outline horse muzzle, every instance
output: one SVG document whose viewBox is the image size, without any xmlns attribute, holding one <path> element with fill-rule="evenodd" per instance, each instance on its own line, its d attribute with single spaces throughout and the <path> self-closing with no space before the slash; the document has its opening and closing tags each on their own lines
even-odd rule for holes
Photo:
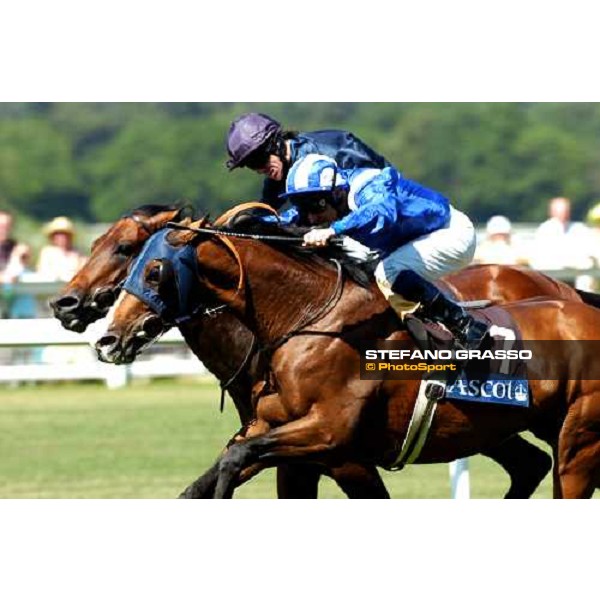
<svg viewBox="0 0 600 600">
<path fill-rule="evenodd" d="M 158 317 L 152 315 L 145 318 L 140 328 L 127 336 L 120 336 L 115 330 L 109 330 L 96 342 L 95 347 L 97 354 L 99 360 L 106 363 L 115 364 L 128 364 L 133 362 L 137 357 L 142 352 L 156 341 L 165 330 L 163 323 Z"/>
<path fill-rule="evenodd" d="M 71 292 L 53 299 L 49 303 L 55 318 L 59 320 L 61 324 L 65 329 L 81 333 L 85 330 L 90 321 L 85 318 L 84 299 L 84 295 L 76 289 Z"/>
<path fill-rule="evenodd" d="M 84 332 L 89 325 L 107 314 L 115 300 L 115 294 L 112 288 L 102 288 L 95 291 L 91 297 L 79 290 L 72 290 L 68 293 L 53 299 L 49 303 L 55 318 L 57 318 L 65 329 L 80 333 Z"/>
</svg>

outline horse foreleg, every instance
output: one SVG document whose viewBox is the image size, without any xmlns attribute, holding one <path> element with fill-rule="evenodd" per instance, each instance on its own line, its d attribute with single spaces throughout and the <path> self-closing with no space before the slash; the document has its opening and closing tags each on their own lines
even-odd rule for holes
<svg viewBox="0 0 600 600">
<path fill-rule="evenodd" d="M 210 469 L 191 484 L 177 497 L 180 499 L 210 499 L 214 498 L 214 494 L 219 474 L 219 470 L 220 458 Z M 229 447 L 245 439 L 245 435 L 256 436 L 268 431 L 268 426 L 262 421 L 254 421 L 246 427 L 244 427 L 233 436 L 221 453 L 222 458 L 227 452 Z"/>
<path fill-rule="evenodd" d="M 552 460 L 544 451 L 517 435 L 509 438 L 499 445 L 481 453 L 497 462 L 508 474 L 511 481 L 510 487 L 505 496 L 506 499 L 529 499 L 552 467 Z"/>
<path fill-rule="evenodd" d="M 377 469 L 374 465 L 364 465 L 356 463 L 345 463 L 344 465 L 330 469 L 330 475 L 338 485 L 350 499 L 389 499 L 390 497 L 386 488 Z"/>
<path fill-rule="evenodd" d="M 234 488 L 241 483 L 240 474 L 246 469 L 262 468 L 268 464 L 273 465 L 288 459 L 301 459 L 307 457 L 318 459 L 324 457 L 339 445 L 342 435 L 336 436 L 330 425 L 321 418 L 311 414 L 285 425 L 273 429 L 267 433 L 256 437 L 247 439 L 231 446 L 219 461 L 219 474 L 214 498 L 232 498 Z"/>
<path fill-rule="evenodd" d="M 213 498 L 215 489 L 217 483 L 219 471 L 219 462 L 216 462 L 210 469 L 191 484 L 179 495 L 178 499 L 208 499 Z"/>
<path fill-rule="evenodd" d="M 279 465 L 277 468 L 277 494 L 279 499 L 316 499 L 318 496 L 318 488 L 319 480 L 322 474 L 322 469 L 316 465 Z"/>
<path fill-rule="evenodd" d="M 318 495 L 318 486 L 319 478 L 324 474 L 329 475 L 349 499 L 389 499 L 389 494 L 375 466 L 352 463 L 345 463 L 344 465 L 324 471 L 320 465 L 281 465 L 277 467 L 277 480 L 278 498 L 283 499 L 316 499 Z"/>
</svg>

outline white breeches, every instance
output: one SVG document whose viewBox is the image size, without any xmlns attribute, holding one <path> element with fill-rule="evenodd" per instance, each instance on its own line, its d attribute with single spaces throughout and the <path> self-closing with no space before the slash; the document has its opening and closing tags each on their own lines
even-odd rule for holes
<svg viewBox="0 0 600 600">
<path fill-rule="evenodd" d="M 451 207 L 450 211 L 450 221 L 447 227 L 433 232 L 416 239 L 399 248 L 380 262 L 375 271 L 376 280 L 384 296 L 389 299 L 393 294 L 391 287 L 398 274 L 404 270 L 412 270 L 427 280 L 432 282 L 444 276 L 457 271 L 469 265 L 474 257 L 476 246 L 476 236 L 473 224 L 465 214 Z"/>
</svg>

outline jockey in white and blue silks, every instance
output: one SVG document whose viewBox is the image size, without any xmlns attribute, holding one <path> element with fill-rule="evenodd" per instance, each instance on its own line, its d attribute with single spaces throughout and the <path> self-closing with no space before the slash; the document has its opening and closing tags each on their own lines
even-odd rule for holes
<svg viewBox="0 0 600 600">
<path fill-rule="evenodd" d="M 475 230 L 469 218 L 451 206 L 448 199 L 441 194 L 405 178 L 394 168 L 340 170 L 332 158 L 312 153 L 297 162 L 291 168 L 286 180 L 286 191 L 281 197 L 294 205 L 280 216 L 283 223 L 305 222 L 328 227 L 311 229 L 304 237 L 305 245 L 322 246 L 333 236 L 347 236 L 378 253 L 380 260 L 375 271 L 376 280 L 382 292 L 398 312 L 405 313 L 420 303 L 422 312 L 427 318 L 444 323 L 463 347 L 477 347 L 488 329 L 439 290 L 432 282 L 471 264 L 476 246 Z"/>
</svg>

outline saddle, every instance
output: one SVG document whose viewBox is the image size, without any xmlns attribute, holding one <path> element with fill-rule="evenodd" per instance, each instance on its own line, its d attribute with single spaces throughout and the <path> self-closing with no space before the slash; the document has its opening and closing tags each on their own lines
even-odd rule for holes
<svg viewBox="0 0 600 600">
<path fill-rule="evenodd" d="M 526 362 L 522 359 L 523 341 L 519 328 L 509 313 L 501 307 L 495 306 L 471 310 L 474 317 L 488 325 L 488 332 L 479 349 L 470 352 L 456 353 L 458 368 L 454 371 L 446 371 L 441 379 L 445 382 L 445 398 L 507 404 L 518 406 L 527 406 L 529 397 L 527 392 L 525 401 L 523 386 L 528 391 Z M 418 313 L 405 316 L 405 327 L 420 350 L 432 352 L 438 350 L 453 351 L 454 341 L 452 334 L 440 324 L 420 319 Z M 512 387 L 507 391 L 506 386 L 511 382 L 516 384 Z M 489 381 L 490 394 L 486 392 L 485 386 Z M 500 382 L 504 382 L 504 387 L 500 388 Z"/>
</svg>

